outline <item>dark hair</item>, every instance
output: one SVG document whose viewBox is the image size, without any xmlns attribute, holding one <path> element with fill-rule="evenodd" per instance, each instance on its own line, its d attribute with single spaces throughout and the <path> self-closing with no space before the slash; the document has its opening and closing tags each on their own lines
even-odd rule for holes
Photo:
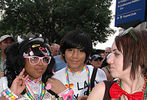
<svg viewBox="0 0 147 100">
<path fill-rule="evenodd" d="M 102 57 L 97 54 L 93 55 L 92 54 L 90 61 L 98 61 L 96 60 L 102 61 L 104 59 Z"/>
<path fill-rule="evenodd" d="M 147 54 L 146 56 L 147 52 L 147 30 L 138 31 L 134 29 L 133 29 L 130 31 L 125 35 L 120 35 L 115 38 L 115 42 L 117 47 L 119 51 L 123 53 L 123 58 L 124 58 L 123 62 L 124 66 L 123 64 L 123 70 L 125 70 L 130 64 L 132 65 L 131 70 L 131 75 L 130 77 L 134 79 L 135 79 L 135 75 L 136 71 L 138 71 L 139 67 L 139 65 L 141 66 L 142 74 L 146 75 L 147 71 Z M 138 39 L 135 39 L 136 38 Z"/>
<path fill-rule="evenodd" d="M 42 77 L 42 80 L 45 84 L 47 80 L 47 79 L 51 77 L 53 75 L 52 70 L 55 62 L 53 56 L 52 58 L 51 53 L 48 47 L 44 42 L 39 40 L 39 38 L 34 38 L 36 39 L 30 39 L 32 40 L 27 39 L 23 41 L 23 42 L 19 44 L 20 43 L 15 43 L 10 46 L 6 49 L 6 57 L 7 55 L 6 61 L 6 65 L 5 76 L 7 77 L 8 83 L 8 87 L 10 87 L 13 81 L 16 77 L 22 70 L 25 66 L 25 60 L 23 56 L 24 52 L 28 52 L 32 46 L 32 45 L 37 44 L 41 45 L 39 46 L 45 48 L 49 51 L 50 54 L 48 55 L 51 56 L 51 60 L 49 65 L 48 63 L 48 66 L 45 72 Z M 36 49 L 32 49 L 32 50 L 35 54 L 35 55 L 39 56 L 43 56 L 43 54 L 40 50 Z"/>
<path fill-rule="evenodd" d="M 92 50 L 92 42 L 90 36 L 86 33 L 80 30 L 75 30 L 68 32 L 63 38 L 60 43 L 60 50 L 62 53 L 65 61 L 64 53 L 65 55 L 65 50 L 67 49 L 74 48 L 83 49 L 83 50 L 86 54 L 86 56 L 85 63 L 86 61 L 90 55 Z"/>
</svg>

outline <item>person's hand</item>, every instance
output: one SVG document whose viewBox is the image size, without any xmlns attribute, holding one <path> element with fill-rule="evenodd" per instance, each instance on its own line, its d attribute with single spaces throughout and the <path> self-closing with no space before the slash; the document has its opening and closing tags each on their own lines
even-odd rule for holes
<svg viewBox="0 0 147 100">
<path fill-rule="evenodd" d="M 17 95 L 17 96 L 21 94 L 26 87 L 26 86 L 25 82 L 28 77 L 28 75 L 26 76 L 24 76 L 25 69 L 23 69 L 20 73 L 14 80 L 12 83 L 11 87 L 11 91 L 16 95 Z"/>
<path fill-rule="evenodd" d="M 47 82 L 46 83 L 46 84 L 50 84 L 51 86 L 51 90 L 57 94 L 58 94 L 65 90 L 66 88 L 62 82 L 58 80 L 53 78 L 49 78 Z"/>
</svg>

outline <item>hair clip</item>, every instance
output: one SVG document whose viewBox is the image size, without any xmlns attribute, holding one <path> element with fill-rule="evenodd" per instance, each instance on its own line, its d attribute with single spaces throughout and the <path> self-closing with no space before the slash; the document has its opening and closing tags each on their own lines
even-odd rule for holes
<svg viewBox="0 0 147 100">
<path fill-rule="evenodd" d="M 33 51 L 30 51 L 29 55 L 30 53 L 30 56 L 32 56 L 34 55 Z"/>
<path fill-rule="evenodd" d="M 40 46 L 40 44 L 36 44 L 32 45 L 32 49 L 33 48 Z"/>
<path fill-rule="evenodd" d="M 137 41 L 138 41 L 137 36 L 136 38 L 135 33 L 134 35 L 132 30 L 129 31 L 129 32 L 133 38 Z"/>
<path fill-rule="evenodd" d="M 131 29 L 132 31 L 133 27 L 131 27 L 127 29 L 123 32 L 121 32 L 123 33 L 119 35 L 122 36 L 123 36 L 129 33 Z"/>
<path fill-rule="evenodd" d="M 131 27 L 127 29 L 123 32 L 121 32 L 123 33 L 119 35 L 122 36 L 123 36 L 129 33 L 130 33 L 131 36 L 137 41 L 138 41 L 137 37 L 136 37 L 134 33 L 133 35 L 133 29 L 132 31 L 133 27 Z"/>
<path fill-rule="evenodd" d="M 24 52 L 23 55 L 23 57 L 25 57 L 29 55 Z"/>
<path fill-rule="evenodd" d="M 47 53 L 49 57 L 50 55 L 50 53 L 47 49 Z"/>
</svg>

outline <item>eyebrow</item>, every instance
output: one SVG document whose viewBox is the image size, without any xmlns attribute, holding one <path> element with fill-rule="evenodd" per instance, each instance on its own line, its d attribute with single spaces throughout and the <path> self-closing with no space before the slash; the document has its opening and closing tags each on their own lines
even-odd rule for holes
<svg viewBox="0 0 147 100">
<path fill-rule="evenodd" d="M 115 49 L 111 51 L 116 51 L 118 49 Z"/>
</svg>

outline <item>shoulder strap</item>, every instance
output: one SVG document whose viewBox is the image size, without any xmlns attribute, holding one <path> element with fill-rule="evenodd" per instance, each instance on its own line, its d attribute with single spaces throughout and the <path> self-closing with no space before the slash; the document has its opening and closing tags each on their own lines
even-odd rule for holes
<svg viewBox="0 0 147 100">
<path fill-rule="evenodd" d="M 94 67 L 93 72 L 91 78 L 91 90 L 92 90 L 94 86 L 94 82 L 97 71 L 97 68 Z"/>
<path fill-rule="evenodd" d="M 112 81 L 104 81 L 105 85 L 105 90 L 104 99 L 102 100 L 111 100 L 111 98 L 109 94 L 109 91 L 111 87 L 116 81 L 110 80 Z"/>
<path fill-rule="evenodd" d="M 59 98 L 58 94 L 55 93 L 55 92 L 51 90 L 47 90 L 50 94 L 56 96 L 54 97 Z"/>
</svg>

